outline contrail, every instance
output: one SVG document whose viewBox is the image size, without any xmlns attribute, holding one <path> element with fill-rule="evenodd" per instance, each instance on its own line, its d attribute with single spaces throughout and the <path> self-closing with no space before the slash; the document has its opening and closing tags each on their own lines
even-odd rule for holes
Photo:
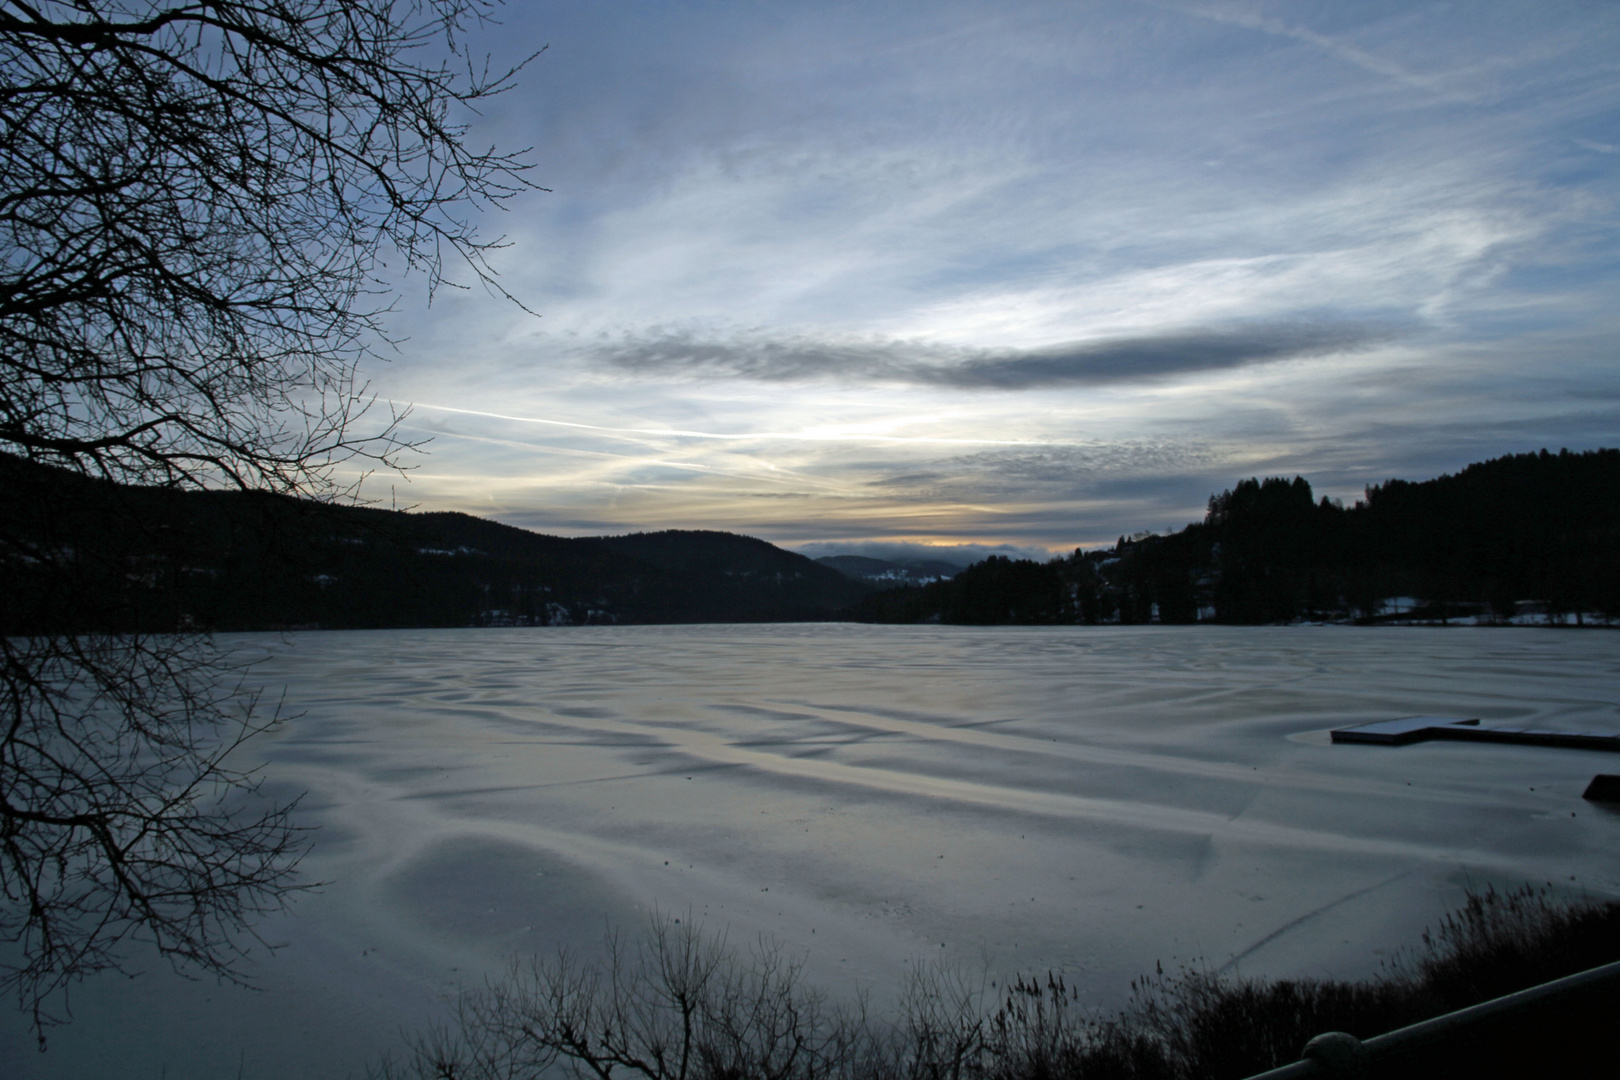
<svg viewBox="0 0 1620 1080">
<path fill-rule="evenodd" d="M 1044 440 L 1004 440 L 868 434 L 819 434 L 800 432 L 717 433 L 683 429 L 612 427 L 430 404 L 419 404 L 410 407 L 526 423 L 560 427 L 611 434 L 695 438 L 736 441 L 769 439 L 814 442 L 867 442 L 992 446 L 1042 446 L 1065 445 Z"/>
</svg>

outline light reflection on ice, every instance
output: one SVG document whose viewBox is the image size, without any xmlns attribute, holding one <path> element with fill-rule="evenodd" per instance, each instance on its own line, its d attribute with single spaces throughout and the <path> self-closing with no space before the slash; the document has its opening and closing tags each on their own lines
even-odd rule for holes
<svg viewBox="0 0 1620 1080">
<path fill-rule="evenodd" d="M 724 926 L 738 944 L 767 933 L 809 953 L 809 976 L 840 993 L 864 987 L 881 1003 L 916 956 L 943 956 L 993 974 L 1056 968 L 1102 1003 L 1119 1000 L 1132 977 L 1175 958 L 1257 973 L 1364 975 L 1457 900 L 1465 882 L 1544 880 L 1601 894 L 1620 894 L 1620 818 L 1578 798 L 1591 776 L 1617 764 L 1585 751 L 1438 743 L 1399 748 L 1329 746 L 1329 726 L 1417 713 L 1620 733 L 1614 635 L 1545 630 L 1293 628 L 980 629 L 792 625 L 424 631 L 241 636 L 236 643 L 267 656 L 259 675 L 303 714 L 263 745 L 274 788 L 307 792 L 304 818 L 322 829 L 307 872 L 328 883 L 265 933 L 287 947 L 263 964 L 260 995 L 178 981 L 155 966 L 138 981 L 98 980 L 76 998 L 79 1023 L 55 1034 L 48 1056 L 25 1055 L 23 1076 L 150 1075 L 341 1076 L 396 1043 L 399 1026 L 424 1023 L 514 952 L 595 947 L 608 922 L 633 930 L 653 907 Z M 0 1049 L 28 1043 L 14 1023 Z"/>
</svg>

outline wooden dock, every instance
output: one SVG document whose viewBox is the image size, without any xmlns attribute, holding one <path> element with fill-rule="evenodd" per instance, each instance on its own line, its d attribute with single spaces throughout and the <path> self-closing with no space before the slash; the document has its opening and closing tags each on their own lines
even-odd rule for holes
<svg viewBox="0 0 1620 1080">
<path fill-rule="evenodd" d="M 1478 718 L 1457 718 L 1417 716 L 1334 729 L 1330 732 L 1332 743 L 1355 743 L 1385 745 L 1403 745 L 1432 740 L 1504 743 L 1620 752 L 1620 735 L 1598 732 L 1571 732 L 1532 728 L 1506 727 L 1482 727 Z"/>
</svg>

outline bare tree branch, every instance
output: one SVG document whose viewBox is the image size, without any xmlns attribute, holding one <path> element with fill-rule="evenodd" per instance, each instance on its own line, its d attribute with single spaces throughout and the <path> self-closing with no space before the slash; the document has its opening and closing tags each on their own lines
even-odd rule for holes
<svg viewBox="0 0 1620 1080">
<path fill-rule="evenodd" d="M 241 742 L 270 725 L 224 656 L 205 636 L 145 633 L 140 611 L 108 616 L 109 582 L 153 573 L 150 555 L 99 556 L 63 523 L 81 510 L 50 471 L 152 487 L 229 487 L 330 501 L 355 496 L 336 466 L 400 467 L 399 413 L 376 417 L 358 366 L 388 341 L 383 321 L 393 300 L 389 261 L 424 274 L 429 291 L 478 284 L 506 296 L 487 258 L 501 243 L 478 236 L 470 216 L 532 188 L 526 156 L 469 145 L 467 123 L 480 102 L 509 89 L 518 68 L 492 71 L 465 52 L 460 35 L 493 14 L 489 0 L 0 0 L 0 464 L 34 469 L 0 524 L 0 937 L 20 949 L 21 962 L 0 973 L 41 1028 L 66 1017 L 66 989 L 78 978 L 120 965 L 123 942 L 143 940 L 180 967 L 240 981 L 253 918 L 284 903 L 304 841 L 285 807 L 257 799 L 257 778 L 231 764 Z M 153 527 L 108 498 L 98 527 L 105 536 Z M 17 611 L 24 590 L 49 609 Z"/>
</svg>

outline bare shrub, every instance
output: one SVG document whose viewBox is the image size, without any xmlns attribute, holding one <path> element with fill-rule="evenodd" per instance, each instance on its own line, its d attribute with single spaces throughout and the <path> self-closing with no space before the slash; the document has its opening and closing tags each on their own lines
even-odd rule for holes
<svg viewBox="0 0 1620 1080">
<path fill-rule="evenodd" d="M 1620 959 L 1620 904 L 1592 900 L 1573 902 L 1556 900 L 1548 887 L 1525 886 L 1503 893 L 1491 887 L 1469 891 L 1462 907 L 1447 914 L 1435 929 L 1424 932 L 1422 950 L 1404 961 L 1442 1010 L 1459 1008 Z"/>
<path fill-rule="evenodd" d="M 991 1030 L 986 1013 L 988 994 L 984 978 L 974 978 L 961 967 L 937 961 L 914 964 L 901 996 L 899 1010 L 906 1060 L 905 1076 L 919 1080 L 960 1080 L 982 1073 L 987 1056 L 986 1037 Z"/>
<path fill-rule="evenodd" d="M 458 1027 L 418 1038 L 404 1068 L 385 1064 L 377 1076 L 391 1080 L 524 1080 L 557 1071 L 582 1080 L 756 1080 L 1236 1080 L 1297 1060 L 1306 1042 L 1323 1031 L 1343 1031 L 1366 1039 L 1460 1006 L 1444 1000 L 1445 980 L 1467 977 L 1466 1005 L 1614 959 L 1606 950 L 1620 951 L 1620 903 L 1557 903 L 1546 890 L 1522 889 L 1512 893 L 1476 892 L 1413 952 L 1370 981 L 1244 979 L 1190 967 L 1137 980 L 1126 1008 L 1109 1014 L 1087 1008 L 1060 975 L 1017 979 L 1000 989 L 945 962 L 915 963 L 891 1022 L 873 1019 L 863 1003 L 841 1009 L 801 982 L 802 961 L 765 942 L 745 958 L 692 924 L 656 919 L 635 948 L 610 933 L 604 963 L 584 965 L 565 953 L 548 962 L 529 961 L 461 1004 Z M 1532 1062 L 1572 1061 L 1609 1014 L 1577 1009 L 1572 1023 L 1551 1024 L 1539 1017 L 1445 1047 L 1444 1056 L 1390 1064 L 1389 1077 L 1429 1076 L 1464 1062 L 1480 1077 L 1505 1061 L 1527 1076 Z M 1521 965 L 1487 987 L 1478 972 L 1514 955 L 1548 957 L 1547 963 Z"/>
<path fill-rule="evenodd" d="M 1121 1027 L 1150 1037 L 1172 1068 L 1159 1075 L 1239 1078 L 1295 1061 L 1309 1038 L 1327 1031 L 1344 1031 L 1363 1039 L 1423 1018 L 1414 983 L 1399 975 L 1373 982 L 1244 979 L 1190 968 L 1171 975 L 1160 974 L 1134 984 L 1134 998 L 1121 1017 Z"/>
<path fill-rule="evenodd" d="M 1056 1080 L 1083 1076 L 1089 1080 L 1149 1080 L 1173 1075 L 1161 1038 L 1080 1005 L 1078 991 L 1066 985 L 1063 977 L 1049 972 L 1045 979 L 1019 977 L 1006 987 L 999 1005 L 986 1024 L 985 1077 L 989 1080 Z"/>
<path fill-rule="evenodd" d="M 462 1002 L 455 1032 L 436 1031 L 412 1044 L 410 1061 L 401 1068 L 385 1062 L 378 1076 L 488 1080 L 541 1076 L 553 1071 L 601 1080 L 628 1075 L 650 1080 L 823 1080 L 866 1075 L 885 1049 L 867 1022 L 863 1004 L 836 1006 L 802 981 L 802 962 L 775 943 L 759 941 L 745 962 L 722 936 L 709 935 L 694 923 L 654 916 L 644 937 L 629 946 L 617 932 L 607 933 L 605 961 L 587 965 L 565 950 L 548 960 L 531 959 L 514 965 L 508 974 Z"/>
</svg>

